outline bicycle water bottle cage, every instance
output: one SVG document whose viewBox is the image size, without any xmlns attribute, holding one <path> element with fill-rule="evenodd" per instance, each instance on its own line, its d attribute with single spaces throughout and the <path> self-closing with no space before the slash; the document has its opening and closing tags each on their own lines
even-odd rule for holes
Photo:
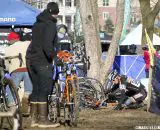
<svg viewBox="0 0 160 130">
<path fill-rule="evenodd" d="M 61 50 L 63 51 L 59 51 L 57 54 L 58 59 L 62 60 L 63 62 L 70 63 L 72 60 L 72 56 L 73 56 L 70 52 L 66 50 Z"/>
</svg>

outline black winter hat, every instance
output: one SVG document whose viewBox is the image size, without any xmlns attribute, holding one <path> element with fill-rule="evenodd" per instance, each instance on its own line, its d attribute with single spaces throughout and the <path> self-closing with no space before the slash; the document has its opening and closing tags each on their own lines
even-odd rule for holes
<svg viewBox="0 0 160 130">
<path fill-rule="evenodd" d="M 47 9 L 48 10 L 50 14 L 55 14 L 55 15 L 59 13 L 59 9 L 58 4 L 54 2 L 50 2 L 49 4 L 48 2 Z"/>
</svg>

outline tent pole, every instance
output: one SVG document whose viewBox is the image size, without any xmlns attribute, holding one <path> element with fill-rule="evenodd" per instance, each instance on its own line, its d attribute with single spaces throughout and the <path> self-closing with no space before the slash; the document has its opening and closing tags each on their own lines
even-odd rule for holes
<svg viewBox="0 0 160 130">
<path fill-rule="evenodd" d="M 120 55 L 120 48 L 118 44 L 117 55 Z"/>
</svg>

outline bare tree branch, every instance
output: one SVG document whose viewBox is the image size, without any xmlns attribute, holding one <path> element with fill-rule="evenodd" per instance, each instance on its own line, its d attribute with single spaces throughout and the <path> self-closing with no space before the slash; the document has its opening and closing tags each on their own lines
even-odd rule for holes
<svg viewBox="0 0 160 130">
<path fill-rule="evenodd" d="M 154 7 L 155 6 L 157 2 L 155 0 L 151 0 L 150 4 L 151 2 L 151 7 Z"/>
<path fill-rule="evenodd" d="M 99 79 L 101 79 L 101 83 L 104 84 L 107 76 L 108 76 L 110 70 L 113 64 L 116 53 L 118 48 L 119 42 L 120 39 L 123 26 L 124 14 L 124 3 L 125 5 L 124 1 L 126 0 L 117 0 L 117 20 L 114 33 L 113 36 L 111 44 L 109 48 L 108 55 L 107 53 L 107 58 L 104 64 L 103 66 L 102 64 L 101 71 L 101 76 L 100 74 L 101 78 Z M 105 72 L 107 73 L 104 73 Z"/>
<path fill-rule="evenodd" d="M 151 12 L 151 16 L 156 17 L 160 10 L 160 0 L 158 0 L 158 1 L 155 6 Z"/>
</svg>

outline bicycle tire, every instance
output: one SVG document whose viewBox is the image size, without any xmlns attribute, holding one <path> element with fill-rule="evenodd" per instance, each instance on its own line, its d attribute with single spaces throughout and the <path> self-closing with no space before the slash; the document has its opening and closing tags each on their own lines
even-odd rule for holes
<svg viewBox="0 0 160 130">
<path fill-rule="evenodd" d="M 55 83 L 55 87 L 52 93 L 49 97 L 48 102 L 49 106 L 48 104 L 49 110 L 49 118 L 52 122 L 56 123 L 60 121 L 60 104 L 59 97 L 60 99 L 59 94 L 59 87 L 58 83 Z"/>
<path fill-rule="evenodd" d="M 3 101 L 2 100 L 4 99 L 2 99 L 0 105 L 0 110 L 1 112 L 5 112 L 5 108 L 4 110 L 5 107 Z M 0 117 L 0 129 L 2 129 L 4 120 L 4 117 Z"/>
<path fill-rule="evenodd" d="M 19 129 L 22 129 L 22 116 L 21 109 L 21 105 L 17 89 L 13 81 L 11 80 L 13 79 L 7 78 L 9 79 L 5 78 L 4 77 L 4 81 L 3 81 L 5 85 L 4 88 L 3 93 L 4 109 L 6 112 L 10 110 L 12 106 L 13 107 L 17 108 L 16 109 L 16 112 L 14 116 L 15 116 L 15 117 L 18 121 L 19 125 Z M 5 96 L 6 96 L 6 87 L 8 87 L 10 89 L 11 95 L 14 100 L 14 105 L 13 103 L 11 107 L 9 104 L 9 102 Z M 7 119 L 9 123 L 12 128 L 14 127 L 14 119 L 10 117 L 7 117 Z"/>
<path fill-rule="evenodd" d="M 75 117 L 73 118 L 75 118 L 72 123 L 73 126 L 77 126 L 78 122 L 79 114 L 79 84 L 78 79 L 73 79 L 72 84 L 73 88 L 73 92 L 74 96 L 73 94 L 74 98 L 74 102 L 75 108 L 73 109 L 75 114 Z"/>
<path fill-rule="evenodd" d="M 80 108 L 92 108 L 92 107 L 95 103 L 96 100 L 98 100 L 97 92 L 96 91 L 92 85 L 85 82 L 81 82 L 79 83 L 80 89 L 79 88 L 80 96 Z"/>
<path fill-rule="evenodd" d="M 75 82 L 78 80 L 73 79 L 72 81 L 68 81 L 68 85 L 69 89 L 68 88 L 69 93 L 68 91 L 69 95 L 70 103 L 68 107 L 68 113 L 69 115 L 68 114 L 70 126 L 75 126 L 76 128 L 77 124 L 79 115 L 79 103 L 78 99 L 79 101 L 78 84 Z"/>
<path fill-rule="evenodd" d="M 101 85 L 100 81 L 94 78 L 88 77 L 81 77 L 80 80 L 81 81 L 85 80 L 83 81 L 87 82 L 85 81 L 90 81 L 90 83 L 94 90 L 96 90 L 99 98 L 104 99 L 105 97 L 104 88 L 102 84 Z"/>
<path fill-rule="evenodd" d="M 55 83 L 55 85 L 57 92 L 56 90 L 57 94 L 56 92 L 57 99 L 56 97 L 57 101 L 56 99 L 57 109 L 57 122 L 60 122 L 61 110 L 60 102 L 61 94 L 60 85 L 57 83 Z"/>
</svg>

